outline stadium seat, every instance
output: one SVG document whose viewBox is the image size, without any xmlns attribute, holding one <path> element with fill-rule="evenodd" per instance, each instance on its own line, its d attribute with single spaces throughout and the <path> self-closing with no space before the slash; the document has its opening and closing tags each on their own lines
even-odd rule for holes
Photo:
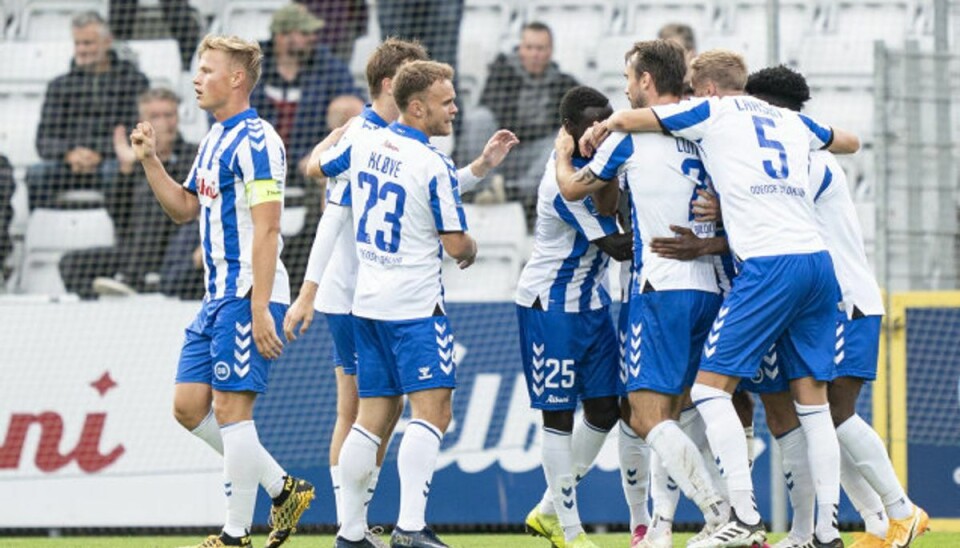
<svg viewBox="0 0 960 548">
<path fill-rule="evenodd" d="M 807 114 L 824 124 L 837 127 L 854 132 L 865 142 L 874 142 L 874 99 L 872 93 L 866 91 L 812 87 L 811 92 L 812 99 L 807 103 L 805 110 Z"/>
<path fill-rule="evenodd" d="M 768 65 L 767 20 L 768 22 L 767 0 L 735 0 L 724 21 L 723 42 L 722 46 L 743 53 L 751 72 Z M 797 0 L 784 0 L 779 3 L 779 15 L 780 49 L 777 53 L 777 59 L 784 59 L 787 52 L 795 52 L 800 41 L 810 35 L 819 4 Z M 705 42 L 700 51 L 708 49 L 710 44 Z"/>
<path fill-rule="evenodd" d="M 596 52 L 596 45 L 603 36 L 618 32 L 623 25 L 619 17 L 622 12 L 618 6 L 600 0 L 586 1 L 564 0 L 540 0 L 528 3 L 526 11 L 526 22 L 541 21 L 550 27 L 554 36 L 553 57 L 563 71 L 571 74 L 582 82 L 590 81 Z"/>
<path fill-rule="evenodd" d="M 71 20 L 76 14 L 86 11 L 95 11 L 99 13 L 106 19 L 108 15 L 109 0 L 14 0 L 21 5 L 18 10 L 15 6 L 15 11 L 19 13 L 16 35 L 17 39 L 29 41 L 46 41 L 71 40 Z"/>
<path fill-rule="evenodd" d="M 37 209 L 32 212 L 29 218 L 25 240 L 25 258 L 19 277 L 18 291 L 25 293 L 59 295 L 66 291 L 59 273 L 59 261 L 63 254 L 73 250 L 115 245 L 114 225 L 105 208 L 70 210 Z"/>
<path fill-rule="evenodd" d="M 630 36 L 613 36 L 604 38 L 597 44 L 596 63 L 596 80 L 599 85 L 598 89 L 607 96 L 615 110 L 629 107 L 629 102 L 624 93 L 625 87 L 624 67 L 625 63 L 625 53 L 630 50 L 636 40 Z"/>
<path fill-rule="evenodd" d="M 507 2 L 500 0 L 467 0 L 464 5 L 463 16 L 460 29 L 458 53 L 458 92 L 464 106 L 474 106 L 479 100 L 479 95 L 486 80 L 488 64 L 500 53 L 505 53 L 512 44 L 505 38 L 515 35 L 519 27 L 519 19 L 517 11 Z"/>
<path fill-rule="evenodd" d="M 864 89 L 872 86 L 873 78 L 874 44 L 849 35 L 843 36 L 813 36 L 801 41 L 796 52 L 786 58 L 786 63 L 800 70 L 811 83 L 838 88 Z"/>
<path fill-rule="evenodd" d="M 715 32 L 717 10 L 713 0 L 632 0 L 627 3 L 626 16 L 626 29 L 630 36 L 638 40 L 647 40 L 656 38 L 659 30 L 663 25 L 670 23 L 682 23 L 692 26 L 699 44 L 708 34 Z"/>
<path fill-rule="evenodd" d="M 139 69 L 148 77 L 151 87 L 164 87 L 174 91 L 178 89 L 181 76 L 181 58 L 178 43 L 172 39 L 164 39 L 160 40 L 132 40 L 126 43 L 136 55 Z"/>
<path fill-rule="evenodd" d="M 71 41 L 37 42 L 23 42 L 7 41 L 0 43 L 0 57 L 3 61 L 0 65 L 0 92 L 18 92 L 22 91 L 42 94 L 50 80 L 69 71 L 73 53 L 73 46 Z"/>
<path fill-rule="evenodd" d="M 443 277 L 446 298 L 451 301 L 508 301 L 513 299 L 513 295 L 526 252 L 527 244 L 526 226 L 522 207 L 518 202 L 492 205 L 479 205 L 465 204 L 464 209 L 470 233 L 477 241 L 479 251 L 476 263 L 466 270 L 460 270 L 451 258 L 444 256 Z"/>
<path fill-rule="evenodd" d="M 824 5 L 828 13 L 827 31 L 842 36 L 851 36 L 858 40 L 871 43 L 875 40 L 883 40 L 891 47 L 901 47 L 906 36 L 917 33 L 918 15 L 921 13 L 915 0 L 825 0 Z"/>
<path fill-rule="evenodd" d="M 43 92 L 22 93 L 18 92 L 9 93 L 0 91 L 0 153 L 5 154 L 15 168 L 24 168 L 40 160 L 35 147 L 35 138 L 39 122 L 43 100 Z"/>
<path fill-rule="evenodd" d="M 285 237 L 290 237 L 299 233 L 304 228 L 307 209 L 304 202 L 305 192 L 303 188 L 295 187 L 286 187 L 284 193 L 284 209 L 281 218 L 281 234 Z"/>
<path fill-rule="evenodd" d="M 265 40 L 270 38 L 269 26 L 274 12 L 290 2 L 286 0 L 235 0 L 224 4 L 219 23 L 215 22 L 216 31 L 221 34 L 236 35 L 249 40 Z"/>
</svg>

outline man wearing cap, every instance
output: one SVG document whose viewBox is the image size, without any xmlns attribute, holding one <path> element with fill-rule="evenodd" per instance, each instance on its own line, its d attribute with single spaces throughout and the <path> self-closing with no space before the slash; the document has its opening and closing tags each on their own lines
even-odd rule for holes
<svg viewBox="0 0 960 548">
<path fill-rule="evenodd" d="M 332 54 L 327 46 L 317 43 L 316 32 L 324 26 L 324 21 L 316 17 L 302 4 L 291 3 L 274 12 L 270 27 L 272 38 L 260 44 L 263 55 L 263 75 L 251 97 L 251 103 L 261 116 L 272 124 L 286 144 L 289 163 L 297 166 L 308 158 L 313 146 L 329 131 L 328 119 L 337 127 L 361 111 L 364 104 L 362 91 L 356 87 L 347 66 Z M 298 169 L 298 175 L 303 176 L 303 169 Z"/>
</svg>

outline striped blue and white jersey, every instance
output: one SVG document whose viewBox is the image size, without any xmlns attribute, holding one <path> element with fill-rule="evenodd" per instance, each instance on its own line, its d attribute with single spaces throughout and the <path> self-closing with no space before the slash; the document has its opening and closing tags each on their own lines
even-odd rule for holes
<svg viewBox="0 0 960 548">
<path fill-rule="evenodd" d="M 575 313 L 598 309 L 609 305 L 611 301 L 608 288 L 607 269 L 610 258 L 591 242 L 619 232 L 615 217 L 599 215 L 591 197 L 578 201 L 566 201 L 560 193 L 556 178 L 555 155 L 551 155 L 539 186 L 533 251 L 520 276 L 515 301 L 519 306 L 532 307 L 538 298 L 544 310 L 561 310 L 568 313 Z M 574 157 L 574 167 L 581 168 L 587 161 Z"/>
<path fill-rule="evenodd" d="M 426 135 L 414 128 L 396 122 L 383 129 L 359 133 L 352 142 L 338 144 L 323 154 L 320 165 L 324 173 L 333 177 L 349 170 L 355 236 L 359 266 L 353 309 L 353 315 L 378 320 L 404 320 L 431 317 L 437 309 L 444 310 L 441 270 L 442 248 L 439 238 L 440 233 L 467 231 L 467 224 L 462 206 L 455 166 L 448 157 L 430 145 Z"/>
<path fill-rule="evenodd" d="M 254 232 L 251 209 L 258 184 L 269 183 L 273 193 L 283 191 L 286 174 L 286 161 L 284 144 L 272 126 L 260 117 L 254 109 L 248 109 L 226 120 L 214 123 L 200 145 L 199 153 L 183 186 L 190 192 L 197 195 L 200 203 L 200 231 L 206 286 L 207 298 L 245 297 L 253 287 L 252 253 Z M 287 272 L 279 257 L 283 247 L 282 237 L 278 235 L 278 253 L 271 302 L 290 303 L 290 292 Z"/>
<path fill-rule="evenodd" d="M 755 257 L 810 253 L 825 250 L 825 245 L 817 229 L 808 175 L 810 151 L 825 148 L 833 140 L 832 130 L 799 113 L 772 106 L 761 100 L 746 96 L 690 99 L 680 103 L 652 107 L 664 129 L 672 135 L 689 139 L 699 145 L 703 162 L 723 203 L 724 223 L 732 250 L 743 260 Z"/>
<path fill-rule="evenodd" d="M 844 308 L 848 318 L 852 318 L 854 306 L 865 315 L 884 315 L 884 308 L 880 290 L 865 253 L 862 232 L 855 207 L 844 171 L 832 154 L 826 151 L 819 151 L 810 154 L 810 171 L 811 189 L 814 193 L 815 211 L 820 231 L 834 264 L 835 273 L 841 288 Z"/>
<path fill-rule="evenodd" d="M 631 197 L 631 212 L 634 241 L 634 281 L 632 288 L 634 294 L 640 294 L 648 282 L 655 290 L 698 290 L 715 293 L 719 291 L 713 262 L 709 256 L 687 261 L 663 258 L 642 243 L 657 238 L 674 238 L 670 225 L 689 228 L 701 237 L 713 237 L 714 224 L 694 222 L 691 203 L 697 197 L 696 191 L 707 187 L 707 173 L 700 159 L 696 145 L 684 139 L 648 133 L 626 134 L 617 132 L 610 135 L 598 149 L 588 166 L 592 173 L 600 179 L 611 180 L 621 175 L 625 176 L 625 185 Z"/>
<path fill-rule="evenodd" d="M 325 267 L 320 281 L 314 306 L 316 310 L 330 314 L 346 314 L 352 311 L 357 272 L 359 267 L 352 230 L 342 230 L 336 241 L 330 261 Z M 361 133 L 385 127 L 389 124 L 368 105 L 363 110 L 360 115 L 353 118 L 340 141 L 346 146 Z M 327 194 L 327 204 L 344 207 L 351 213 L 347 222 L 352 226 L 352 204 L 348 171 L 328 179 Z"/>
</svg>

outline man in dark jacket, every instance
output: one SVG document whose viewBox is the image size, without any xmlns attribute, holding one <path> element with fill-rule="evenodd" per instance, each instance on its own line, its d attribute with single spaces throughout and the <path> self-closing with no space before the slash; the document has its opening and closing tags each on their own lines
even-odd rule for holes
<svg viewBox="0 0 960 548">
<path fill-rule="evenodd" d="M 544 164 L 552 149 L 555 135 L 561 125 L 558 112 L 561 99 L 567 90 L 578 85 L 577 79 L 560 71 L 557 64 L 552 61 L 553 41 L 551 30 L 544 23 L 532 22 L 523 26 L 520 45 L 515 53 L 508 55 L 500 54 L 490 66 L 487 80 L 479 102 L 481 108 L 467 114 L 464 127 L 465 139 L 469 141 L 474 136 L 487 136 L 494 129 L 501 127 L 513 131 L 521 142 L 503 164 L 500 172 L 505 176 L 509 197 L 534 198 Z M 465 148 L 470 149 L 472 145 L 464 143 Z M 468 155 L 476 151 L 464 150 Z"/>
<path fill-rule="evenodd" d="M 132 127 L 137 119 L 136 97 L 148 87 L 148 80 L 133 64 L 119 59 L 111 49 L 112 40 L 109 28 L 97 12 L 86 12 L 73 17 L 72 28 L 75 52 L 70 71 L 48 84 L 35 145 L 44 162 L 31 167 L 26 174 L 30 208 L 54 206 L 59 192 L 77 189 L 91 189 L 105 192 L 104 177 L 117 165 L 109 159 L 113 156 L 113 137 L 116 126 Z"/>
<path fill-rule="evenodd" d="M 156 201 L 140 164 L 136 159 L 125 128 L 118 127 L 112 145 L 118 166 L 107 196 L 107 206 L 116 228 L 117 246 L 68 252 L 60 261 L 60 272 L 68 291 L 87 297 L 93 297 L 95 288 L 110 293 L 122 293 L 158 291 L 162 288 L 160 275 L 164 253 L 176 227 Z M 185 142 L 178 130 L 178 98 L 171 90 L 156 88 L 145 92 L 139 96 L 139 120 L 151 122 L 156 135 L 157 153 L 171 177 L 178 181 L 186 180 L 197 151 L 197 145 Z"/>
</svg>

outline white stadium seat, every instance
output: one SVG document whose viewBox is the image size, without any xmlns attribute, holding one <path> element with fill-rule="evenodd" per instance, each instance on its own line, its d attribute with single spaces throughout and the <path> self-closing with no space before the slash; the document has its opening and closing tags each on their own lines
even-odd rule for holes
<svg viewBox="0 0 960 548">
<path fill-rule="evenodd" d="M 499 0 L 467 0 L 464 5 L 463 17 L 460 28 L 458 52 L 458 80 L 460 88 L 458 92 L 464 105 L 472 106 L 477 103 L 487 77 L 487 67 L 499 53 L 505 53 L 514 44 L 506 38 L 515 34 L 519 24 L 517 11 L 507 2 Z"/>
<path fill-rule="evenodd" d="M 659 30 L 663 25 L 671 23 L 683 23 L 689 25 L 694 30 L 697 40 L 701 40 L 708 34 L 714 32 L 715 3 L 711 0 L 632 0 L 627 3 L 626 26 L 628 33 L 637 40 L 648 40 L 656 38 Z"/>
<path fill-rule="evenodd" d="M 108 13 L 108 0 L 14 0 L 21 5 L 19 9 L 15 9 L 19 14 L 16 32 L 16 37 L 21 40 L 34 41 L 46 41 L 71 40 L 71 21 L 74 16 L 85 11 L 96 11 L 106 20 Z"/>
<path fill-rule="evenodd" d="M 237 35 L 248 40 L 265 40 L 270 38 L 269 26 L 275 11 L 289 3 L 289 0 L 235 0 L 225 4 L 217 32 L 224 34 Z"/>
<path fill-rule="evenodd" d="M 137 57 L 138 67 L 149 79 L 151 87 L 164 87 L 173 91 L 178 89 L 181 76 L 181 58 L 178 43 L 172 39 L 163 39 L 159 40 L 131 40 L 126 43 Z"/>
<path fill-rule="evenodd" d="M 50 80 L 69 71 L 73 54 L 73 46 L 71 41 L 37 42 L 20 42 L 8 41 L 0 43 L 0 76 L 0 91 L 8 92 L 21 91 L 43 93 Z"/>
<path fill-rule="evenodd" d="M 114 225 L 105 208 L 70 210 L 36 209 L 31 213 L 28 223 L 25 241 L 25 258 L 19 277 L 18 292 L 55 295 L 64 294 L 65 288 L 59 273 L 59 260 L 66 252 L 74 250 L 115 245 Z"/>
<path fill-rule="evenodd" d="M 35 139 L 40 118 L 43 100 L 43 92 L 14 92 L 8 93 L 0 90 L 0 154 L 5 154 L 11 162 L 15 168 L 24 168 L 40 160 L 35 147 Z"/>
<path fill-rule="evenodd" d="M 523 208 L 518 202 L 492 205 L 479 205 L 465 204 L 464 208 L 470 234 L 476 239 L 479 251 L 476 263 L 466 270 L 460 270 L 454 261 L 445 256 L 443 267 L 443 280 L 446 298 L 450 301 L 507 301 L 512 300 L 528 245 Z"/>
</svg>

